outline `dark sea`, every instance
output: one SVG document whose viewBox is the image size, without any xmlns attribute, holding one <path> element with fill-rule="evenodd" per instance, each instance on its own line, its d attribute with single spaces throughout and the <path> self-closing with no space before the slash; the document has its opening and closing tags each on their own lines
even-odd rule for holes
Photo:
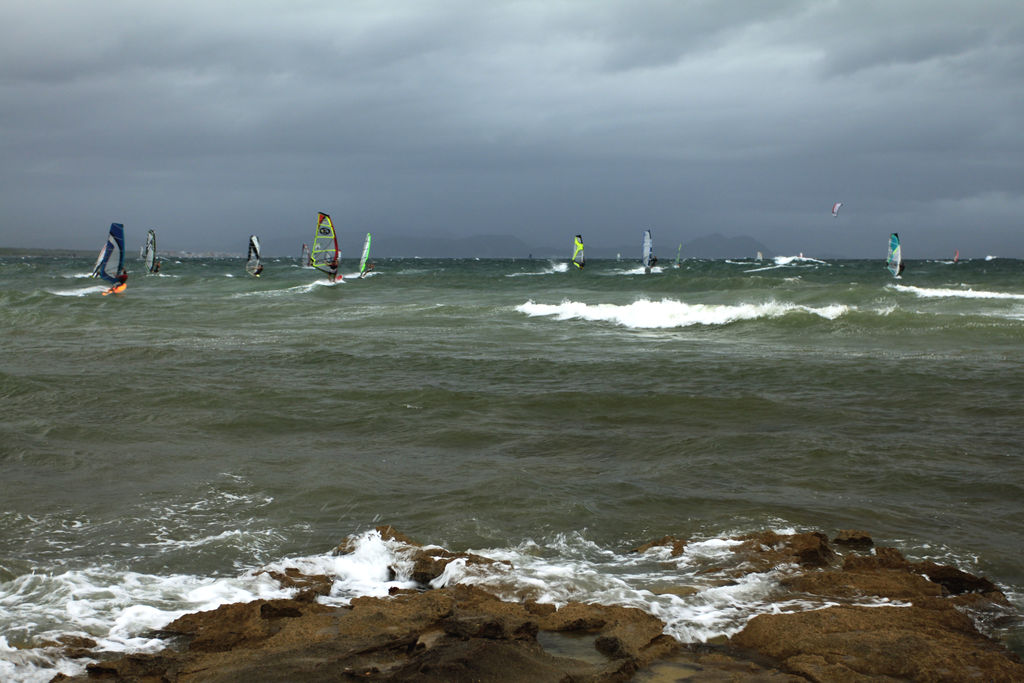
<svg viewBox="0 0 1024 683">
<path fill-rule="evenodd" d="M 0 255 L 0 680 L 36 681 L 82 672 L 88 660 L 68 660 L 53 643 L 64 636 L 86 636 L 108 652 L 151 652 L 163 646 L 150 633 L 180 615 L 232 602 L 289 594 L 259 570 L 291 567 L 334 576 L 333 603 L 411 583 L 408 574 L 389 575 L 387 565 L 403 566 L 402 550 L 372 531 L 386 523 L 419 542 L 511 560 L 515 569 L 491 575 L 453 563 L 442 581 L 484 583 L 499 593 L 557 603 L 578 600 L 640 607 L 666 621 L 666 632 L 688 643 L 734 634 L 757 613 L 780 609 L 772 594 L 777 577 L 755 574 L 736 582 L 708 581 L 702 572 L 744 532 L 863 530 L 914 560 L 932 560 L 992 579 L 1024 611 L 1024 260 L 910 261 L 898 280 L 877 260 L 686 260 L 645 274 L 635 261 L 592 260 L 579 272 L 563 261 L 378 259 L 370 277 L 357 279 L 353 260 L 342 262 L 346 282 L 333 284 L 295 259 L 270 259 L 261 278 L 247 276 L 242 259 L 165 259 L 161 274 L 149 277 L 134 257 L 126 293 L 101 297 L 105 286 L 88 277 L 95 255 L 76 257 Z M 979 626 L 1024 655 L 1024 625 L 1018 617 Z M 680 558 L 630 549 L 668 534 L 692 540 Z M 351 535 L 356 552 L 336 557 L 331 550 Z M 697 588 L 684 596 L 657 588 L 680 583 Z"/>
</svg>

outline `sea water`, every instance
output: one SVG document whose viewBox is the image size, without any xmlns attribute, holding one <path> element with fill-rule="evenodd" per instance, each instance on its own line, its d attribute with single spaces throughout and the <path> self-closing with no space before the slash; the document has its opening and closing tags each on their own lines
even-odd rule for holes
<svg viewBox="0 0 1024 683">
<path fill-rule="evenodd" d="M 292 567 L 336 577 L 330 601 L 343 604 L 356 595 L 385 595 L 392 585 L 412 585 L 401 571 L 405 549 L 371 532 L 386 523 L 420 542 L 511 561 L 513 568 L 481 571 L 455 562 L 441 581 L 481 583 L 502 596 L 560 603 L 577 600 L 641 607 L 667 622 L 666 631 L 684 642 L 731 635 L 759 611 L 806 608 L 777 602 L 772 574 L 721 582 L 713 574 L 738 534 L 754 531 L 868 531 L 880 545 L 988 577 L 1024 609 L 1022 502 L 1024 498 L 1024 262 L 1015 260 L 911 261 L 898 280 L 879 261 L 689 260 L 645 274 L 634 262 L 591 260 L 581 272 L 562 261 L 377 259 L 376 271 L 335 284 L 293 259 L 270 259 L 261 279 L 247 276 L 241 259 L 165 259 L 160 275 L 146 276 L 135 262 L 124 295 L 100 296 L 105 287 L 88 277 L 93 257 L 0 256 L 0 679 L 39 680 L 85 668 L 48 644 L 66 635 L 88 636 L 107 651 L 152 651 L 162 646 L 150 633 L 181 614 L 241 600 L 289 595 L 259 570 Z M 682 556 L 629 550 L 668 533 L 692 541 Z M 1024 655 L 1024 625 L 1012 618 L 983 628 Z M 356 552 L 334 557 L 331 549 L 351 535 Z M 690 595 L 660 588 L 690 585 Z"/>
</svg>

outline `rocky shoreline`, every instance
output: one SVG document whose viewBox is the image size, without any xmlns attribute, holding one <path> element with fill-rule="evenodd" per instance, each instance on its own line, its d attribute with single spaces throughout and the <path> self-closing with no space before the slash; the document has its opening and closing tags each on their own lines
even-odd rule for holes
<svg viewBox="0 0 1024 683">
<path fill-rule="evenodd" d="M 271 575 L 284 586 L 296 590 L 293 598 L 239 603 L 181 617 L 158 632 L 169 646 L 157 654 L 133 654 L 90 664 L 82 676 L 57 675 L 53 681 L 223 682 L 276 681 L 546 681 L 569 682 L 713 680 L 718 681 L 842 681 L 867 680 L 962 681 L 1024 681 L 1024 666 L 1019 657 L 980 631 L 976 623 L 1021 618 L 996 586 L 986 579 L 931 562 L 909 562 L 894 548 L 875 547 L 868 533 L 843 530 L 833 540 L 818 532 L 783 535 L 768 531 L 736 538 L 729 573 L 735 577 L 791 565 L 797 568 L 780 574 L 779 588 L 786 596 L 804 598 L 815 606 L 800 612 L 760 614 L 735 635 L 708 643 L 681 643 L 664 633 L 664 623 L 646 612 L 628 607 L 573 603 L 558 607 L 529 600 L 506 602 L 475 586 L 427 587 L 455 559 L 470 565 L 494 565 L 495 559 L 418 545 L 387 525 L 378 529 L 382 536 L 414 547 L 412 576 L 423 590 L 395 590 L 387 598 L 359 597 L 343 608 L 319 603 L 317 597 L 330 593 L 332 577 L 302 575 L 297 569 Z M 77 639 L 60 644 L 68 656 L 102 659 L 91 640 Z M 661 546 L 675 555 L 682 553 L 688 540 L 668 536 L 636 549 L 637 553 Z M 686 594 L 687 586 L 666 586 L 665 591 Z M 335 551 L 342 555 L 350 550 L 345 543 Z"/>
</svg>

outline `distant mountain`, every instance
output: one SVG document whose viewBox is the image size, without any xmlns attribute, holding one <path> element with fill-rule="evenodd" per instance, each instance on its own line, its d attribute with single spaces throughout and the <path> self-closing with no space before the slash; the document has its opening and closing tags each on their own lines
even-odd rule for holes
<svg viewBox="0 0 1024 683">
<path fill-rule="evenodd" d="M 735 258 L 748 258 L 754 256 L 759 250 L 766 257 L 774 256 L 775 252 L 750 236 L 725 237 L 717 233 L 683 242 L 681 252 L 682 258 L 703 258 L 712 259 Z M 587 255 L 593 258 L 614 258 L 620 254 L 623 258 L 639 259 L 641 246 L 639 238 L 636 244 L 611 248 L 587 247 Z M 674 259 L 679 247 L 679 242 L 666 243 L 663 239 L 660 243 L 655 232 L 655 255 L 663 262 Z"/>
</svg>

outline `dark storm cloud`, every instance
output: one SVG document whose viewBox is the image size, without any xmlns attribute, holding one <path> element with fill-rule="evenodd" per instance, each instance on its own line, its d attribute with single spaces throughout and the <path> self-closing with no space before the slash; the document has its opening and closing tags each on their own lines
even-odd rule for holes
<svg viewBox="0 0 1024 683">
<path fill-rule="evenodd" d="M 267 250 L 291 254 L 308 236 L 316 210 L 332 211 L 343 230 L 422 234 L 514 234 L 538 248 L 565 243 L 571 233 L 585 231 L 590 245 L 631 245 L 645 226 L 672 244 L 710 233 L 753 236 L 775 250 L 847 256 L 876 256 L 890 230 L 901 231 L 912 255 L 944 255 L 955 247 L 984 254 L 1020 255 L 1024 243 L 1015 230 L 1024 205 L 1021 189 L 1024 13 L 1018 2 L 605 2 L 256 2 L 234 3 L 36 2 L 0 9 L 0 246 L 92 246 L 113 219 L 137 231 L 158 226 L 167 249 L 241 251 L 248 232 L 260 232 Z M 842 219 L 832 220 L 828 207 L 844 200 Z"/>
</svg>

